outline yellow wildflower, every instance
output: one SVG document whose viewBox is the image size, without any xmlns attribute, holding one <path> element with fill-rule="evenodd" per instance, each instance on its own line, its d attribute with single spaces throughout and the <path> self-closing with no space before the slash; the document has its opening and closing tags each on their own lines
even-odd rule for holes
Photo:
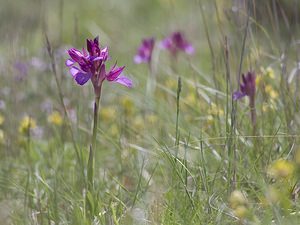
<svg viewBox="0 0 300 225">
<path fill-rule="evenodd" d="M 144 121 L 142 117 L 140 116 L 139 116 L 135 118 L 133 122 L 133 126 L 136 130 L 140 130 L 143 129 L 145 124 L 144 125 Z"/>
<path fill-rule="evenodd" d="M 272 99 L 276 99 L 278 97 L 278 93 L 275 91 L 271 85 L 266 85 L 265 88 L 265 92 L 270 95 L 270 96 Z"/>
<path fill-rule="evenodd" d="M 55 111 L 51 113 L 48 117 L 48 122 L 58 126 L 62 125 L 63 121 L 63 119 L 61 115 L 58 111 Z"/>
<path fill-rule="evenodd" d="M 234 190 L 231 194 L 229 198 L 230 207 L 233 209 L 235 209 L 240 206 L 244 206 L 247 205 L 248 201 L 245 195 L 239 190 Z"/>
<path fill-rule="evenodd" d="M 257 76 L 256 77 L 256 81 L 255 79 L 256 85 L 256 86 L 260 86 L 260 85 L 262 82 L 262 77 L 263 76 L 259 75 Z"/>
<path fill-rule="evenodd" d="M 25 134 L 30 130 L 28 129 L 32 129 L 36 128 L 36 121 L 32 118 L 28 116 L 24 116 L 20 123 L 19 130 L 20 133 Z"/>
<path fill-rule="evenodd" d="M 266 75 L 272 79 L 274 79 L 275 78 L 274 71 L 271 67 L 267 67 L 266 71 Z"/>
<path fill-rule="evenodd" d="M 124 109 L 126 114 L 129 115 L 133 114 L 134 110 L 134 103 L 129 97 L 125 96 L 121 98 L 120 102 Z"/>
<path fill-rule="evenodd" d="M 100 109 L 100 114 L 102 122 L 103 121 L 110 121 L 110 122 L 115 120 L 116 118 L 116 112 L 115 108 L 111 107 L 104 107 Z"/>
<path fill-rule="evenodd" d="M 195 106 L 197 104 L 197 100 L 195 94 L 193 93 L 189 93 L 184 99 L 184 100 L 188 105 Z"/>
<path fill-rule="evenodd" d="M 207 118 L 206 122 L 206 126 L 209 126 L 213 124 L 214 122 L 214 117 L 212 115 L 208 115 Z"/>
<path fill-rule="evenodd" d="M 239 206 L 233 210 L 234 215 L 240 219 L 242 219 L 246 217 L 248 213 L 248 209 L 243 205 L 241 205 Z"/>
<path fill-rule="evenodd" d="M 274 79 L 275 78 L 274 71 L 271 67 L 267 67 L 266 69 L 262 67 L 260 69 L 262 74 L 269 77 L 269 78 Z"/>
<path fill-rule="evenodd" d="M 4 121 L 4 117 L 0 114 L 0 125 L 2 125 Z"/>
<path fill-rule="evenodd" d="M 271 177 L 276 178 L 287 178 L 291 177 L 293 173 L 295 168 L 293 163 L 287 160 L 283 159 L 280 159 L 276 161 L 268 168 L 268 173 Z"/>
</svg>

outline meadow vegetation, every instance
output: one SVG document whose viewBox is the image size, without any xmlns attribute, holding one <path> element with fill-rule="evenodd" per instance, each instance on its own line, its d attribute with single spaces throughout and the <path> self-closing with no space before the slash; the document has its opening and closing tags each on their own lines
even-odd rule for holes
<svg viewBox="0 0 300 225">
<path fill-rule="evenodd" d="M 135 224 L 192 225 L 205 224 L 298 225 L 300 218 L 300 162 L 299 127 L 300 123 L 299 92 L 300 59 L 299 50 L 300 39 L 299 24 L 300 1 L 296 0 L 287 1 L 225 0 L 52 0 L 0 0 L 0 191 L 0 224 L 80 224 L 128 225 Z M 100 47 L 108 46 L 110 59 L 106 63 L 106 76 L 103 80 L 98 116 L 94 111 L 95 81 L 90 77 L 85 84 L 77 79 L 78 73 L 71 75 L 65 63 L 69 56 L 67 50 L 86 48 L 86 39 L 92 40 L 98 35 Z M 126 85 L 132 89 L 113 83 L 117 78 L 113 77 L 124 64 L 118 75 L 128 77 Z M 89 62 L 99 67 L 98 60 L 87 52 Z M 98 120 L 94 132 L 95 114 Z M 110 70 L 116 62 L 119 67 Z"/>
</svg>

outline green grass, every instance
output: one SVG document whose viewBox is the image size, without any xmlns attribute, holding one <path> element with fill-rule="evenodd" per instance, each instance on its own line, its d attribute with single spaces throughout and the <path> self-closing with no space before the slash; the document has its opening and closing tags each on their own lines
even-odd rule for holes
<svg viewBox="0 0 300 225">
<path fill-rule="evenodd" d="M 299 80 L 297 68 L 299 45 L 299 33 L 296 9 L 300 4 L 296 2 L 291 8 L 288 0 L 274 6 L 273 1 L 249 1 L 256 4 L 256 9 L 233 11 L 231 1 L 185 0 L 138 0 L 82 1 L 78 0 L 34 1 L 0 1 L 0 53 L 0 224 L 161 224 L 165 225 L 186 224 L 221 224 L 270 224 L 295 225 L 299 223 L 299 200 L 294 191 L 298 187 L 300 165 L 299 130 Z M 94 188 L 87 190 L 89 147 L 92 140 L 93 108 L 93 88 L 90 82 L 83 87 L 76 85 L 64 64 L 67 55 L 64 51 L 72 46 L 80 49 L 85 46 L 85 38 L 93 38 L 98 34 L 100 38 L 100 44 L 109 46 L 112 59 L 111 66 L 117 59 L 119 65 L 126 65 L 125 74 L 133 79 L 136 87 L 129 89 L 106 82 L 102 91 L 95 152 Z M 253 69 L 258 77 L 256 97 L 257 129 L 253 132 L 247 98 L 237 102 L 232 101 L 232 93 L 238 89 L 238 76 Z M 151 96 L 146 91 L 149 73 L 147 65 L 135 65 L 132 60 L 142 38 L 156 36 L 153 64 L 156 77 L 156 90 Z M 166 51 L 159 48 L 159 41 L 175 30 L 182 30 L 197 51 L 192 57 L 181 53 L 175 62 Z M 16 61 L 28 65 L 28 73 L 23 77 L 15 67 Z M 53 112 L 58 112 L 63 119 L 61 124 L 48 121 Z M 21 133 L 20 128 L 24 116 L 28 116 L 30 126 Z M 32 65 L 32 59 L 40 59 L 46 68 L 37 68 Z M 54 60 L 48 55 L 46 37 L 54 54 Z"/>
</svg>

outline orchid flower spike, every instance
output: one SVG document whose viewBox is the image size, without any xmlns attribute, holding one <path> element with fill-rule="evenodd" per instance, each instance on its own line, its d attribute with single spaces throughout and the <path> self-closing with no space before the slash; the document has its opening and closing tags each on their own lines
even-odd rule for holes
<svg viewBox="0 0 300 225">
<path fill-rule="evenodd" d="M 194 47 L 187 41 L 183 33 L 178 31 L 177 32 L 173 32 L 173 33 L 162 41 L 160 45 L 163 49 L 167 49 L 173 55 L 178 55 L 176 54 L 180 51 L 182 51 L 189 55 L 192 55 L 195 51 Z"/>
<path fill-rule="evenodd" d="M 137 51 L 137 53 L 134 58 L 134 62 L 137 64 L 143 63 L 147 63 L 149 64 L 151 63 L 153 48 L 154 50 L 155 39 L 153 38 L 145 38 L 147 39 L 143 39 L 141 44 Z"/>
<path fill-rule="evenodd" d="M 118 67 L 117 68 L 116 64 L 107 72 L 105 66 L 107 60 L 109 59 L 109 53 L 107 47 L 101 48 L 99 44 L 99 40 L 97 36 L 94 40 L 87 39 L 87 51 L 83 47 L 82 51 L 72 48 L 68 50 L 69 57 L 71 58 L 66 60 L 66 66 L 69 67 L 71 74 L 75 80 L 79 85 L 83 85 L 89 81 L 87 80 L 91 80 L 96 94 L 99 94 L 100 92 L 103 81 L 106 80 L 110 82 L 114 82 L 119 83 L 127 87 L 132 87 L 132 81 L 128 78 L 122 75 L 121 75 L 125 67 L 126 66 Z"/>
</svg>

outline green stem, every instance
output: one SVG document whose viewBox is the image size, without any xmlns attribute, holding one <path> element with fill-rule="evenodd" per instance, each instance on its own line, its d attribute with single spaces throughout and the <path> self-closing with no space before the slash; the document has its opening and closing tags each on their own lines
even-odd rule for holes
<svg viewBox="0 0 300 225">
<path fill-rule="evenodd" d="M 255 99 L 255 96 L 251 97 L 250 96 L 250 101 L 249 105 L 250 107 L 251 121 L 253 130 L 252 133 L 253 131 L 253 136 L 256 136 L 256 129 L 257 125 L 256 114 Z"/>
<path fill-rule="evenodd" d="M 175 161 L 178 155 L 179 145 L 179 134 L 180 136 L 179 130 L 178 123 L 179 125 L 179 120 L 180 104 L 180 95 L 182 87 L 181 78 L 182 77 L 178 77 L 177 95 L 176 101 L 177 105 L 176 110 L 176 126 L 175 141 L 176 153 L 175 158 L 176 156 Z"/>
<path fill-rule="evenodd" d="M 95 161 L 96 141 L 97 134 L 98 118 L 99 107 L 101 92 L 101 86 L 97 88 L 97 92 L 95 91 L 94 113 L 94 117 L 92 135 L 92 141 L 89 150 L 89 155 L 87 167 L 87 189 L 85 203 L 86 210 L 88 213 L 87 215 L 93 216 L 94 210 L 92 199 L 92 198 L 89 197 L 92 196 L 94 192 L 94 169 Z"/>
<path fill-rule="evenodd" d="M 92 142 L 90 146 L 90 149 L 88 163 L 88 175 L 87 173 L 88 179 L 88 191 L 90 191 L 93 189 L 94 183 L 94 164 L 95 158 L 96 140 L 97 135 L 98 117 L 99 107 L 101 92 L 101 88 L 100 86 L 100 91 L 98 92 L 99 94 L 95 96 L 94 109 L 94 118 L 93 125 L 92 138 Z"/>
</svg>

